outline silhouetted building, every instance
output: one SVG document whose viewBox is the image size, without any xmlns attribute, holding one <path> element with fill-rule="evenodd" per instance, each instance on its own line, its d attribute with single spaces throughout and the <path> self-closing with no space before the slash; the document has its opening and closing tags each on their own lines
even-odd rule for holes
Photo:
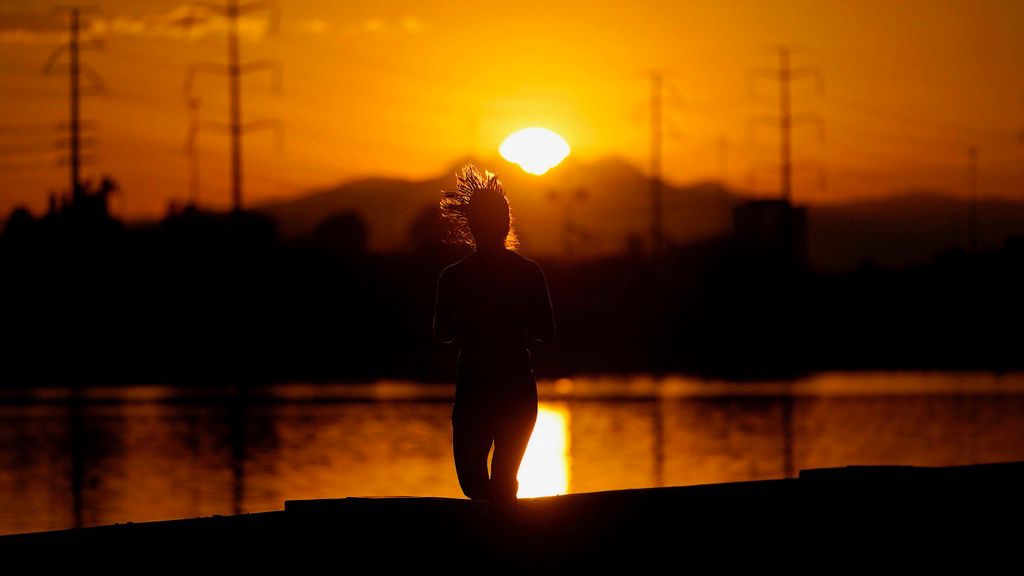
<svg viewBox="0 0 1024 576">
<path fill-rule="evenodd" d="M 50 207 L 50 217 L 58 216 L 72 219 L 77 222 L 102 222 L 110 219 L 109 208 L 109 196 L 118 189 L 117 183 L 109 177 L 104 177 L 95 187 L 91 181 L 85 181 L 70 197 L 66 196 L 59 199 L 51 196 Z"/>
<path fill-rule="evenodd" d="M 358 213 L 349 211 L 332 215 L 321 221 L 312 232 L 311 240 L 314 245 L 337 256 L 348 257 L 356 257 L 366 255 L 368 231 L 364 220 Z"/>
<path fill-rule="evenodd" d="M 801 267 L 807 266 L 807 215 L 805 207 L 795 206 L 786 200 L 774 199 L 751 200 L 737 206 L 733 211 L 735 237 L 742 248 L 766 257 L 788 262 Z"/>
</svg>

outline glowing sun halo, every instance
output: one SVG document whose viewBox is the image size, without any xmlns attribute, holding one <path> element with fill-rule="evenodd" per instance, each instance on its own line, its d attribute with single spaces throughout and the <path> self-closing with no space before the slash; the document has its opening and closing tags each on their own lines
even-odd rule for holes
<svg viewBox="0 0 1024 576">
<path fill-rule="evenodd" d="M 537 175 L 541 175 L 559 164 L 570 152 L 569 146 L 563 138 L 551 130 L 538 127 L 531 127 L 519 130 L 508 136 L 499 147 L 499 152 L 503 158 L 518 165 L 526 172 Z"/>
</svg>

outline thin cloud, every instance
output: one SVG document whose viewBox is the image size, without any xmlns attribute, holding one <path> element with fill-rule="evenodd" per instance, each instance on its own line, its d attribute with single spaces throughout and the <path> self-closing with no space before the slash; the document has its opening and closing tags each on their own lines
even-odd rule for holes
<svg viewBox="0 0 1024 576">
<path fill-rule="evenodd" d="M 167 11 L 153 14 L 137 14 L 107 15 L 100 13 L 83 13 L 81 38 L 85 41 L 115 36 L 145 38 L 156 38 L 194 41 L 210 36 L 221 36 L 228 31 L 229 20 L 210 7 L 182 5 Z M 0 10 L 0 45 L 56 45 L 67 41 L 67 17 L 32 7 L 13 7 L 8 4 L 5 10 Z M 395 19 L 373 17 L 342 27 L 341 32 L 361 34 L 422 34 L 429 30 L 422 18 L 409 14 Z M 270 31 L 270 18 L 264 14 L 241 16 L 238 20 L 238 29 L 241 39 L 254 42 L 262 41 Z M 289 32 L 319 36 L 334 33 L 336 27 L 326 20 L 313 18 L 291 22 L 286 26 Z"/>
<path fill-rule="evenodd" d="M 426 31 L 426 27 L 422 20 L 412 15 L 406 15 L 401 19 L 400 24 L 405 31 L 411 34 L 418 34 Z"/>
<path fill-rule="evenodd" d="M 362 21 L 362 29 L 367 32 L 372 33 L 377 33 L 385 31 L 388 26 L 384 20 L 377 18 L 370 18 Z"/>
<path fill-rule="evenodd" d="M 413 15 L 407 15 L 400 18 L 392 20 L 376 17 L 367 18 L 354 25 L 350 25 L 347 30 L 351 33 L 361 33 L 377 35 L 390 33 L 401 34 L 420 34 L 427 31 L 427 26 L 421 19 Z"/>
<path fill-rule="evenodd" d="M 87 40 L 117 36 L 145 38 L 161 38 L 194 41 L 213 35 L 222 35 L 228 30 L 229 20 L 209 8 L 184 5 L 162 13 L 137 15 L 122 15 L 86 14 L 82 16 L 82 39 Z M 4 14 L 2 19 L 10 22 L 0 24 L 0 44 L 40 45 L 67 42 L 67 24 L 57 24 L 65 18 L 58 15 L 44 16 L 35 12 Z M 241 38 L 248 41 L 262 41 L 269 31 L 269 19 L 264 16 L 241 16 L 238 20 L 238 31 Z"/>
<path fill-rule="evenodd" d="M 313 35 L 324 35 L 330 33 L 333 28 L 329 22 L 321 19 L 309 19 L 297 21 L 289 25 L 289 30 L 296 32 Z"/>
</svg>

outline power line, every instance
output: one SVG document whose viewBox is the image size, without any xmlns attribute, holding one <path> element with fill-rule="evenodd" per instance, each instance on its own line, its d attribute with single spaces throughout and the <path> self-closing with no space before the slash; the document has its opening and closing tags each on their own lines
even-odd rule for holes
<svg viewBox="0 0 1024 576">
<path fill-rule="evenodd" d="M 717 143 L 718 164 L 719 180 L 722 186 L 726 186 L 728 181 L 728 166 L 730 142 L 728 137 L 720 133 Z"/>
<path fill-rule="evenodd" d="M 993 130 L 981 130 L 977 126 L 946 120 L 939 120 L 888 108 L 872 103 L 844 96 L 830 95 L 828 99 L 833 103 L 849 110 L 914 126 L 920 129 L 937 130 L 948 130 L 969 131 L 990 136 L 1001 132 Z"/>
<path fill-rule="evenodd" d="M 200 167 L 199 169 L 200 156 L 196 142 L 198 135 L 200 124 L 200 111 L 201 99 L 194 97 L 189 100 L 190 121 L 189 132 L 186 148 L 186 152 L 189 157 L 190 171 L 189 184 L 189 202 L 193 207 L 197 207 L 199 202 L 200 184 Z"/>
<path fill-rule="evenodd" d="M 977 158 L 978 154 L 976 146 L 968 146 L 967 152 L 968 158 L 968 187 L 969 197 L 968 220 L 968 249 L 969 253 L 976 253 L 978 242 L 977 210 L 978 212 L 978 191 L 977 182 L 978 178 L 977 163 Z"/>
<path fill-rule="evenodd" d="M 763 77 L 777 81 L 779 85 L 779 116 L 774 120 L 780 132 L 780 193 L 782 200 L 789 202 L 792 197 L 791 131 L 794 124 L 813 122 L 819 125 L 819 134 L 823 137 L 824 125 L 820 117 L 809 115 L 793 116 L 791 112 L 791 103 L 790 86 L 792 81 L 805 77 L 812 77 L 816 78 L 819 94 L 822 90 L 822 79 L 820 71 L 813 67 L 792 68 L 790 62 L 790 48 L 782 45 L 778 50 L 779 65 L 776 70 L 756 71 L 754 77 Z"/>
<path fill-rule="evenodd" d="M 92 140 L 82 141 L 81 132 L 86 127 L 80 116 L 81 76 L 85 74 L 91 83 L 89 87 L 99 91 L 103 91 L 103 82 L 99 75 L 90 67 L 80 61 L 80 51 L 83 47 L 80 39 L 81 19 L 82 11 L 92 9 L 75 6 L 60 9 L 69 11 L 70 20 L 69 42 L 59 47 L 50 55 L 44 67 L 44 74 L 63 72 L 59 64 L 62 54 L 67 50 L 69 57 L 67 71 L 69 75 L 69 120 L 67 127 L 69 136 L 66 145 L 71 152 L 68 160 L 70 188 L 73 201 L 80 201 L 84 191 L 81 184 L 80 170 L 83 159 L 81 155 L 82 148 L 91 144 Z M 62 141 L 58 146 L 65 147 Z M 96 41 L 92 45 L 97 46 Z"/>
<path fill-rule="evenodd" d="M 662 102 L 663 78 L 661 72 L 656 70 L 650 73 L 650 173 L 651 221 L 650 227 L 651 249 L 652 253 L 656 255 L 661 253 L 664 244 L 662 204 L 662 142 L 663 138 L 662 129 Z"/>
<path fill-rule="evenodd" d="M 185 89 L 186 97 L 191 98 L 194 76 L 201 72 L 226 74 L 228 78 L 229 106 L 229 120 L 227 124 L 199 123 L 194 128 L 190 126 L 190 131 L 208 129 L 229 135 L 231 139 L 231 181 L 233 210 L 237 212 L 243 210 L 242 137 L 245 133 L 268 128 L 275 130 L 280 144 L 283 129 L 277 119 L 267 119 L 243 123 L 242 114 L 241 76 L 263 70 L 271 70 L 274 74 L 275 89 L 280 87 L 281 68 L 278 62 L 269 60 L 241 63 L 239 43 L 238 23 L 240 16 L 260 10 L 270 10 L 272 23 L 277 23 L 277 5 L 269 2 L 256 2 L 240 5 L 237 0 L 228 0 L 225 6 L 206 4 L 193 4 L 193 11 L 200 8 L 215 11 L 228 19 L 228 61 L 226 65 L 214 63 L 197 63 L 192 65 L 186 74 Z M 184 21 L 189 27 L 197 19 L 193 16 Z"/>
</svg>

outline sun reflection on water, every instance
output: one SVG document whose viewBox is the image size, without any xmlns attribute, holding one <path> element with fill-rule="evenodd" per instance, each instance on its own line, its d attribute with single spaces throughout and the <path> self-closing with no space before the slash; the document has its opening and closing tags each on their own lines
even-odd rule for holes
<svg viewBox="0 0 1024 576">
<path fill-rule="evenodd" d="M 518 476 L 519 486 L 518 497 L 522 498 L 554 495 L 567 493 L 570 479 L 569 436 L 568 428 L 569 420 L 568 408 L 560 403 L 541 403 L 538 408 L 538 414 L 536 424 L 521 464 Z"/>
</svg>

